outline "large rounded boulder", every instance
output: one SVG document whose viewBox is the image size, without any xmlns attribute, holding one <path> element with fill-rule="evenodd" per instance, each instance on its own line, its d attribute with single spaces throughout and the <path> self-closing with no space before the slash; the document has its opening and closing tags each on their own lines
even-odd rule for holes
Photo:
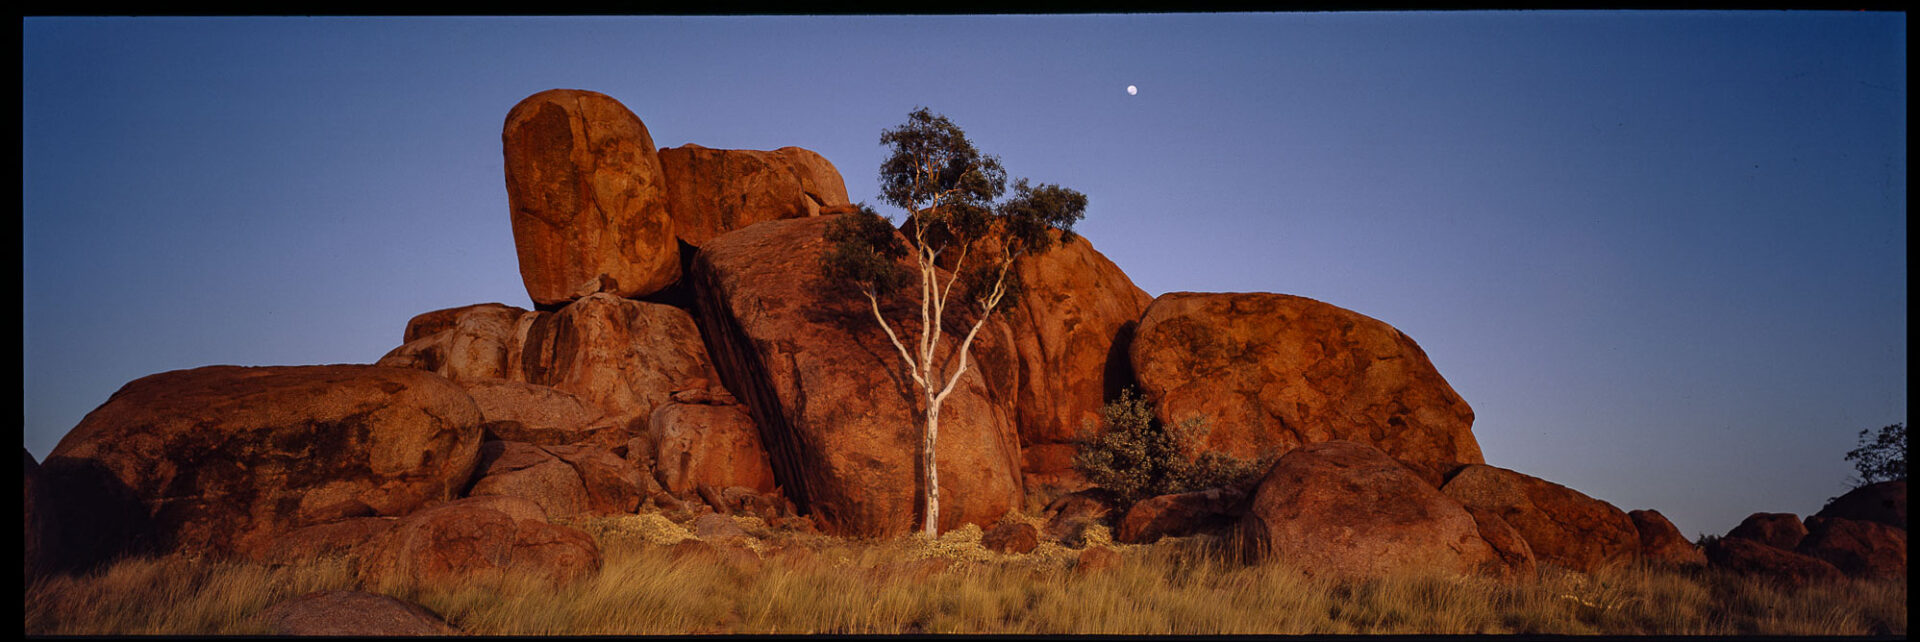
<svg viewBox="0 0 1920 642">
<path fill-rule="evenodd" d="M 1796 547 L 1795 552 L 1828 562 L 1848 575 L 1884 578 L 1899 578 L 1907 575 L 1907 531 L 1877 522 L 1815 516 L 1807 520 L 1808 534 Z"/>
<path fill-rule="evenodd" d="M 502 134 L 505 175 L 514 239 L 523 281 L 531 299 L 538 305 L 558 305 L 594 292 L 607 292 L 624 297 L 640 297 L 663 289 L 678 279 L 681 265 L 672 217 L 668 211 L 666 182 L 654 143 L 642 121 L 617 101 L 603 94 L 584 90 L 554 89 L 528 96 L 509 111 Z"/>
<path fill-rule="evenodd" d="M 1639 534 L 1642 557 L 1653 564 L 1678 567 L 1697 567 L 1706 565 L 1707 561 L 1702 550 L 1683 536 L 1676 526 L 1662 514 L 1657 511 L 1649 509 L 1629 511 L 1628 515 Z"/>
<path fill-rule="evenodd" d="M 1312 575 L 1352 578 L 1418 573 L 1506 575 L 1506 563 L 1481 535 L 1476 519 L 1467 510 L 1375 447 L 1353 442 L 1331 441 L 1306 445 L 1282 456 L 1261 482 L 1239 527 L 1246 556 L 1255 561 L 1276 560 Z"/>
<path fill-rule="evenodd" d="M 666 491 L 683 498 L 692 498 L 700 485 L 715 488 L 744 487 L 762 493 L 772 493 L 777 485 L 758 429 L 745 407 L 737 404 L 715 404 L 671 402 L 658 407 L 650 418 L 648 440 L 652 444 L 655 477 Z"/>
<path fill-rule="evenodd" d="M 1580 572 L 1590 572 L 1609 565 L 1630 563 L 1638 557 L 1641 546 L 1640 534 L 1632 519 L 1617 507 L 1564 486 L 1502 468 L 1484 465 L 1468 465 L 1453 474 L 1440 491 L 1466 506 L 1485 510 L 1499 517 L 1517 530 L 1539 562 L 1549 563 Z"/>
<path fill-rule="evenodd" d="M 456 385 L 437 375 L 417 370 L 355 365 L 276 367 L 213 366 L 151 375 L 128 383 L 66 435 L 44 463 L 55 488 L 68 543 L 80 545 L 91 560 L 127 550 L 221 554 L 245 553 L 295 528 L 352 517 L 402 515 L 458 492 L 475 469 L 480 441 L 480 416 L 474 401 Z"/>
<path fill-rule="evenodd" d="M 921 416 L 915 402 L 918 395 L 894 348 L 861 295 L 825 282 L 818 267 L 827 243 L 823 236 L 835 215 L 764 222 L 712 239 L 696 256 L 691 277 L 698 300 L 699 321 L 723 380 L 745 405 L 761 429 L 777 482 L 802 510 L 814 514 L 835 534 L 877 536 L 902 534 L 919 523 Z M 979 369 L 968 369 L 942 409 L 936 460 L 939 474 L 942 530 L 968 523 L 990 525 L 1022 502 L 1018 437 L 1007 411 L 997 406 Z M 917 307 L 905 293 L 886 302 L 883 310 L 897 329 L 917 334 Z M 955 321 L 935 358 L 946 359 L 957 345 L 961 319 Z"/>
<path fill-rule="evenodd" d="M 1176 292 L 1157 297 L 1140 320 L 1129 349 L 1135 377 L 1161 420 L 1170 425 L 1195 417 L 1208 417 L 1213 427 L 1206 437 L 1207 448 L 1245 459 L 1276 455 L 1309 443 L 1342 440 L 1370 444 L 1398 459 L 1476 463 L 1485 461 L 1471 431 L 1474 412 L 1440 375 L 1413 339 L 1381 321 L 1311 299 L 1281 294 Z"/>
<path fill-rule="evenodd" d="M 485 303 L 422 313 L 410 320 L 404 336 L 404 343 L 383 356 L 375 365 L 412 368 L 430 371 L 460 383 L 493 379 L 510 379 L 517 368 L 518 349 L 523 340 L 521 318 L 536 314 L 524 309 L 497 303 Z"/>
<path fill-rule="evenodd" d="M 675 220 L 675 230 L 680 240 L 698 248 L 713 237 L 763 221 L 814 216 L 851 206 L 841 175 L 831 163 L 817 153 L 798 147 L 784 147 L 774 151 L 715 149 L 689 144 L 657 151 L 667 186 L 668 208 Z"/>
</svg>

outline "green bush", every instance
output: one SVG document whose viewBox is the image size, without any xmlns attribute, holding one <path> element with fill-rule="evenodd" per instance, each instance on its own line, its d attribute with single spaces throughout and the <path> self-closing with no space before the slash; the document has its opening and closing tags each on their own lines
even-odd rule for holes
<svg viewBox="0 0 1920 642">
<path fill-rule="evenodd" d="M 1201 441 L 1210 429 L 1210 422 L 1203 416 L 1191 417 L 1169 428 L 1155 419 L 1152 405 L 1134 389 L 1128 387 L 1118 399 L 1101 408 L 1101 421 L 1095 437 L 1081 442 L 1081 450 L 1073 460 L 1074 468 L 1095 485 L 1115 493 L 1123 503 L 1129 504 L 1154 496 L 1187 492 L 1245 483 L 1266 470 L 1267 459 L 1247 460 L 1215 452 L 1199 452 Z"/>
</svg>

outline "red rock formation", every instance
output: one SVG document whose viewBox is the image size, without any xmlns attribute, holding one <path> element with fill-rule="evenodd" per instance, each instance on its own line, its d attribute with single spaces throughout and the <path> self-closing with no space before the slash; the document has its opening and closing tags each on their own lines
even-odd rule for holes
<svg viewBox="0 0 1920 642">
<path fill-rule="evenodd" d="M 1506 569 L 1500 575 L 1510 578 L 1524 578 L 1532 576 L 1537 567 L 1537 560 L 1531 548 L 1519 531 L 1491 511 L 1467 505 L 1466 509 L 1473 518 L 1480 534 L 1493 550 Z"/>
<path fill-rule="evenodd" d="M 1152 303 L 1139 323 L 1129 350 L 1138 383 L 1163 422 L 1176 423 L 1198 415 L 1209 418 L 1213 427 L 1206 439 L 1209 448 L 1243 458 L 1282 453 L 1309 443 L 1343 439 L 1372 445 L 1399 459 L 1479 463 L 1484 461 L 1471 431 L 1473 410 L 1442 378 L 1416 343 L 1393 327 L 1357 313 L 1306 298 L 1268 293 L 1180 293 L 1163 294 Z"/>
<path fill-rule="evenodd" d="M 1854 489 L 1833 500 L 1818 512 L 1817 516 L 1877 522 L 1904 530 L 1908 528 L 1907 507 L 1907 481 L 1903 479 L 1865 485 Z"/>
<path fill-rule="evenodd" d="M 128 383 L 72 430 L 50 455 L 45 467 L 59 491 L 62 522 L 85 525 L 84 532 L 67 534 L 69 542 L 99 536 L 86 546 L 92 554 L 112 554 L 124 544 L 157 552 L 184 551 L 224 554 L 245 552 L 293 529 L 355 516 L 400 515 L 454 495 L 474 471 L 480 439 L 478 408 L 463 390 L 440 376 L 416 370 L 354 365 L 283 367 L 214 366 L 156 374 Z"/>
<path fill-rule="evenodd" d="M 422 510 L 405 517 L 392 529 L 362 546 L 359 578 L 370 587 L 394 582 L 416 585 L 451 585 L 491 571 L 529 574 L 541 577 L 557 586 L 596 574 L 601 564 L 600 553 L 591 536 L 576 529 L 545 522 L 539 506 L 528 500 L 509 497 L 473 497 Z"/>
<path fill-rule="evenodd" d="M 1708 544 L 1703 551 L 1712 566 L 1740 573 L 1764 576 L 1792 586 L 1805 586 L 1812 583 L 1836 581 L 1844 575 L 1838 568 L 1825 561 L 1767 545 L 1754 540 L 1742 538 L 1722 538 Z"/>
<path fill-rule="evenodd" d="M 774 151 L 710 149 L 689 143 L 681 147 L 660 149 L 658 155 L 666 181 L 668 208 L 675 220 L 675 229 L 680 240 L 698 248 L 713 237 L 762 221 L 821 215 L 823 208 L 851 205 L 842 178 L 835 167 L 817 153 L 797 147 L 785 147 Z"/>
<path fill-rule="evenodd" d="M 1640 537 L 1641 556 L 1652 563 L 1670 566 L 1703 566 L 1708 562 L 1700 548 L 1685 538 L 1675 526 L 1659 512 L 1654 510 L 1635 510 L 1628 513 Z"/>
<path fill-rule="evenodd" d="M 668 211 L 665 180 L 656 149 L 643 122 L 613 98 L 591 91 L 555 89 L 528 96 L 509 111 L 502 134 L 505 174 L 514 237 L 522 278 L 531 299 L 538 305 L 561 304 L 601 290 L 622 297 L 639 297 L 658 291 L 678 279 L 681 266 L 673 221 Z"/>
<path fill-rule="evenodd" d="M 1283 455 L 1261 482 L 1240 525 L 1247 556 L 1252 560 L 1277 560 L 1315 576 L 1366 577 L 1425 571 L 1456 574 L 1505 573 L 1505 567 L 1467 510 L 1374 447 L 1353 442 L 1333 441 L 1307 445 Z"/>
<path fill-rule="evenodd" d="M 434 372 L 458 383 L 511 378 L 517 367 L 514 358 L 521 340 L 518 326 L 520 318 L 531 313 L 523 309 L 496 303 L 487 303 L 422 313 L 410 320 L 405 333 L 405 343 L 383 356 L 375 365 L 420 369 Z"/>
<path fill-rule="evenodd" d="M 692 280 L 699 299 L 700 324 L 727 387 L 743 400 L 761 429 L 779 485 L 806 511 L 819 516 L 834 534 L 884 536 L 904 533 L 918 522 L 920 478 L 918 460 L 922 421 L 914 400 L 918 398 L 895 350 L 858 293 L 837 291 L 819 277 L 819 258 L 826 245 L 823 235 L 833 216 L 763 222 L 710 240 L 695 259 Z M 966 523 L 990 524 L 1022 501 L 1017 435 L 1004 410 L 996 406 L 978 370 L 969 370 L 943 408 L 937 455 L 941 484 L 941 529 Z M 888 303 L 889 319 L 913 333 L 905 298 Z M 958 343 L 950 339 L 941 349 L 940 359 Z"/>
<path fill-rule="evenodd" d="M 606 294 L 594 294 L 583 298 L 550 315 L 543 316 L 531 323 L 523 349 L 522 372 L 525 381 L 567 392 L 593 404 L 618 423 L 645 419 L 675 391 L 687 387 L 690 382 L 714 380 L 715 376 L 693 318 L 685 311 L 668 305 L 623 299 Z"/>
<path fill-rule="evenodd" d="M 493 439 L 524 441 L 546 445 L 560 445 L 585 439 L 589 430 L 604 426 L 602 410 L 568 393 L 549 387 L 504 380 L 482 380 L 462 383 L 462 387 L 472 396 L 481 411 L 484 431 Z M 516 438 L 523 436 L 534 437 L 530 439 Z"/>
<path fill-rule="evenodd" d="M 1132 382 L 1125 351 L 1133 326 L 1153 299 L 1083 237 L 1022 260 L 1016 272 L 1022 283 L 1021 296 L 1003 313 L 1018 362 L 1017 389 L 1011 401 L 1022 442 L 1028 490 L 1048 497 L 1085 488 L 1088 484 L 1070 467 L 1076 440 L 1094 436 L 1087 429 L 1089 423 L 1098 424 L 1100 409 L 1110 395 Z"/>
<path fill-rule="evenodd" d="M 1907 575 L 1907 534 L 1905 530 L 1877 522 L 1815 516 L 1807 520 L 1808 534 L 1798 545 L 1795 552 L 1828 562 L 1850 576 L 1885 578 L 1901 578 Z"/>
<path fill-rule="evenodd" d="M 516 442 L 491 441 L 482 445 L 481 471 L 468 496 L 501 496 L 523 498 L 538 504 L 547 518 L 568 518 L 585 515 L 632 514 L 654 487 L 645 472 L 604 449 L 588 445 L 542 446 Z"/>
<path fill-rule="evenodd" d="M 272 605 L 255 616 L 255 621 L 271 635 L 286 636 L 409 636 L 454 635 L 460 633 L 434 613 L 418 605 L 385 595 L 355 591 L 339 590 L 327 592 L 311 593 Z"/>
<path fill-rule="evenodd" d="M 1790 551 L 1794 550 L 1808 533 L 1807 528 L 1797 516 L 1789 513 L 1754 513 L 1746 518 L 1737 526 L 1726 534 L 1726 538 L 1747 539 L 1783 550 Z"/>
<path fill-rule="evenodd" d="M 1538 561 L 1582 572 L 1590 572 L 1608 565 L 1632 562 L 1640 550 L 1640 535 L 1628 515 L 1612 505 L 1557 484 L 1505 469 L 1483 465 L 1469 465 L 1456 472 L 1441 491 L 1466 506 L 1487 510 L 1513 526 L 1526 541 Z"/>
<path fill-rule="evenodd" d="M 355 517 L 296 529 L 252 551 L 251 558 L 257 562 L 267 564 L 290 564 L 331 555 L 350 555 L 365 543 L 393 528 L 401 518 L 393 517 Z"/>
<path fill-rule="evenodd" d="M 737 405 L 686 404 L 669 402 L 656 409 L 649 420 L 655 477 L 667 491 L 683 498 L 688 498 L 697 486 L 705 485 L 717 488 L 746 487 L 761 493 L 772 493 L 776 486 L 766 450 L 762 444 L 758 429 L 744 407 Z"/>
<path fill-rule="evenodd" d="M 1245 510 L 1248 498 L 1246 492 L 1233 488 L 1215 488 L 1186 493 L 1158 496 L 1139 501 L 1132 506 L 1119 522 L 1115 540 L 1123 543 L 1148 544 L 1167 536 L 1184 536 L 1207 530 L 1221 529 L 1231 526 Z"/>
</svg>

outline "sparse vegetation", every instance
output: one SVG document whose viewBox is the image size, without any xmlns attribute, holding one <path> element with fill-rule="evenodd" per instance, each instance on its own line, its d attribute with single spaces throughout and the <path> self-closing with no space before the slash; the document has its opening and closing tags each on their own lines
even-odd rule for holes
<svg viewBox="0 0 1920 642">
<path fill-rule="evenodd" d="M 1118 398 L 1101 408 L 1101 423 L 1095 437 L 1082 443 L 1081 451 L 1074 458 L 1074 466 L 1089 482 L 1113 492 L 1127 505 L 1149 497 L 1241 484 L 1264 472 L 1272 462 L 1268 460 L 1246 460 L 1211 451 L 1202 452 L 1200 441 L 1211 428 L 1205 417 L 1192 417 L 1170 427 L 1157 420 L 1152 405 L 1136 390 L 1128 387 Z"/>
<path fill-rule="evenodd" d="M 1869 439 L 1869 430 L 1861 430 L 1858 439 L 1859 447 L 1847 453 L 1844 459 L 1854 463 L 1858 476 L 1854 487 L 1886 481 L 1907 479 L 1907 440 L 1904 422 L 1883 427 Z"/>
<path fill-rule="evenodd" d="M 1245 566 L 1221 560 L 1218 541 L 1206 537 L 1170 538 L 1149 547 L 1091 543 L 1121 550 L 1122 564 L 1096 573 L 1071 573 L 1078 551 L 1052 542 L 1029 554 L 1003 555 L 980 547 L 978 527 L 881 541 L 857 541 L 778 530 L 744 519 L 738 521 L 755 538 L 739 547 L 757 552 L 745 557 L 719 554 L 725 545 L 690 551 L 673 547 L 692 533 L 655 515 L 605 518 L 575 524 L 597 537 L 605 559 L 600 575 L 561 589 L 549 590 L 525 578 L 501 576 L 444 587 L 389 586 L 380 591 L 424 605 L 467 633 L 495 635 L 838 633 L 1192 634 L 1489 633 L 1580 634 L 1900 635 L 1906 632 L 1906 582 L 1853 580 L 1798 590 L 1718 571 L 1669 571 L 1636 566 L 1583 575 L 1547 567 L 1525 582 L 1505 583 L 1479 578 L 1412 576 L 1353 582 L 1308 578 L 1280 565 Z M 250 617 L 277 601 L 309 592 L 354 587 L 350 561 L 335 558 L 282 567 L 167 558 L 125 560 L 83 577 L 52 577 L 27 587 L 25 631 L 29 634 L 259 634 Z"/>
</svg>

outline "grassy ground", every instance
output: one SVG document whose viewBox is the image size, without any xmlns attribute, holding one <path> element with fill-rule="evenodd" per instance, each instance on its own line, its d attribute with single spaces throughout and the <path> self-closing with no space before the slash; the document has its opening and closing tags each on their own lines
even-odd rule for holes
<svg viewBox="0 0 1920 642">
<path fill-rule="evenodd" d="M 502 635 L 793 633 L 1013 633 L 1017 634 L 1430 633 L 1901 635 L 1908 631 L 1905 581 L 1852 581 L 1797 590 L 1715 571 L 1679 572 L 1630 567 L 1586 576 L 1546 568 L 1529 581 L 1506 583 L 1480 579 L 1413 576 L 1345 583 L 1305 578 L 1279 565 L 1250 567 L 1217 561 L 1206 537 L 1174 539 L 1151 546 L 1115 546 L 1123 554 L 1119 565 L 1087 574 L 1074 570 L 1079 551 L 1050 543 L 1027 555 L 1000 555 L 979 547 L 979 529 L 968 527 L 939 538 L 861 542 L 768 529 L 754 518 L 736 519 L 753 537 L 716 550 L 671 546 L 693 536 L 657 514 L 596 519 L 574 524 L 593 534 L 603 547 L 604 567 L 598 576 L 555 591 L 518 577 L 492 576 L 453 587 L 383 586 L 374 589 L 421 604 L 468 633 Z M 249 618 L 277 601 L 314 591 L 356 587 L 350 560 L 330 559 L 283 567 L 166 558 L 126 560 L 84 577 L 55 576 L 27 587 L 24 629 L 30 634 L 264 634 Z M 1096 532 L 1090 546 L 1114 546 Z"/>
</svg>

